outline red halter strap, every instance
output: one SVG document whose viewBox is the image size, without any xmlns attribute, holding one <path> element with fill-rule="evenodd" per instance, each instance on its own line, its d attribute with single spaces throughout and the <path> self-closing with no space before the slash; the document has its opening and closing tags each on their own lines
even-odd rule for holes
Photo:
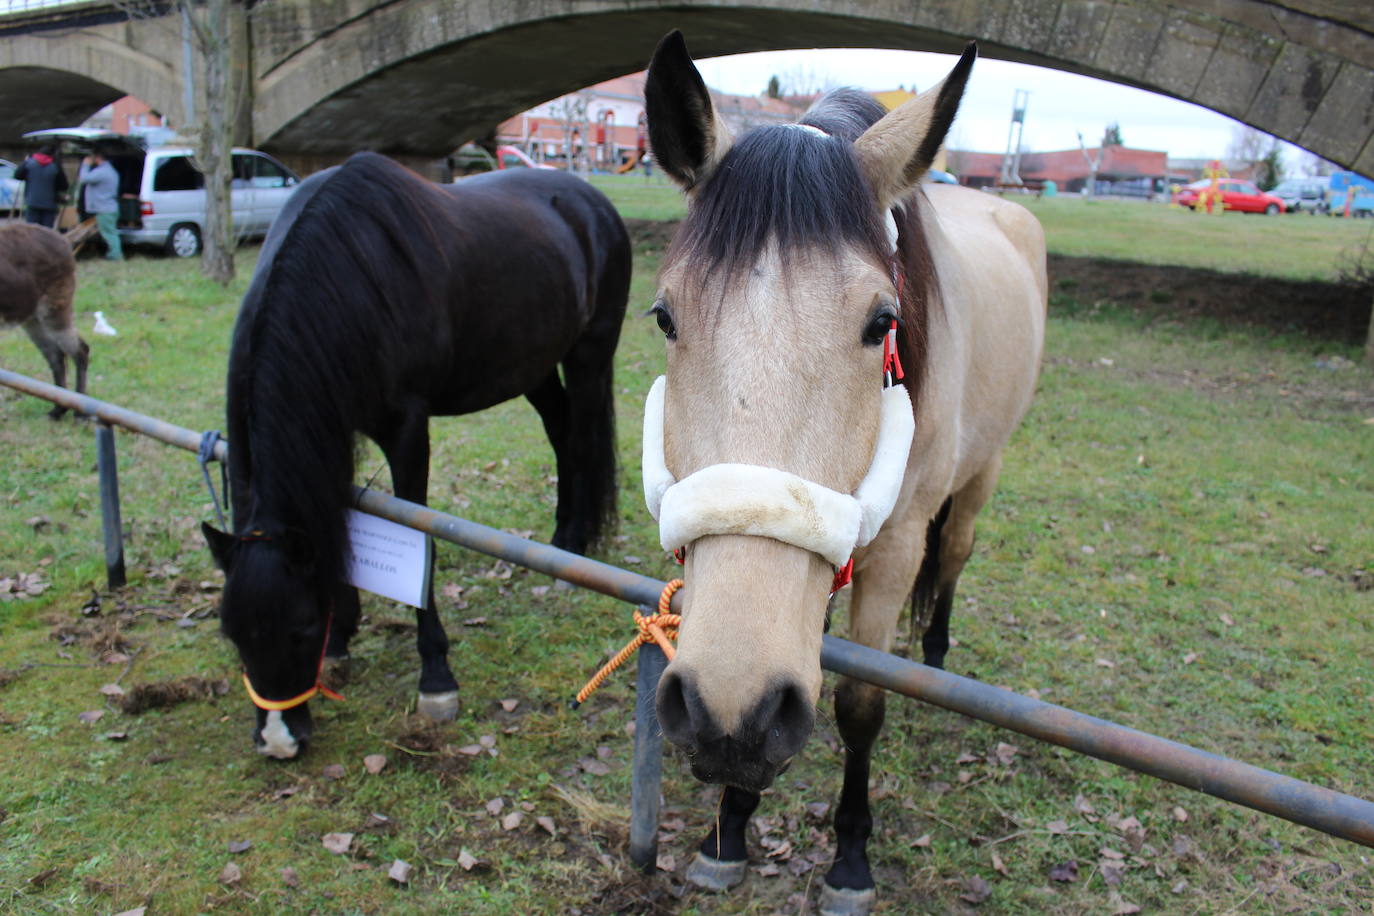
<svg viewBox="0 0 1374 916">
<path fill-rule="evenodd" d="M 253 687 L 246 671 L 242 675 L 244 686 L 251 700 L 257 707 L 266 711 L 286 711 L 302 705 L 319 693 L 330 699 L 342 701 L 344 697 L 324 684 L 321 679 L 332 619 L 332 610 L 326 622 L 326 629 L 322 646 L 314 685 L 300 694 L 285 700 L 272 700 L 262 697 Z"/>
</svg>

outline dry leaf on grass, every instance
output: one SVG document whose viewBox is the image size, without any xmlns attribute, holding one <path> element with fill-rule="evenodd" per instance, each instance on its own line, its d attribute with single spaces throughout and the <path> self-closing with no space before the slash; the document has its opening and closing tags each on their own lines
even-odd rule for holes
<svg viewBox="0 0 1374 916">
<path fill-rule="evenodd" d="M 228 851 L 232 854 L 238 854 L 247 851 L 252 845 L 251 841 L 247 840 L 234 840 L 227 844 Z"/>
<path fill-rule="evenodd" d="M 1046 824 L 1046 828 L 1051 835 L 1061 835 L 1068 832 L 1069 827 L 1066 821 L 1062 820 L 1056 820 Z"/>
<path fill-rule="evenodd" d="M 413 866 L 403 860 L 397 859 L 393 861 L 388 871 L 388 878 L 393 881 L 399 884 L 407 884 L 413 871 Z"/>
<path fill-rule="evenodd" d="M 958 898 L 973 905 L 978 905 L 986 901 L 991 895 L 991 888 L 987 881 L 980 876 L 974 875 L 964 879 L 962 892 Z"/>
<path fill-rule="evenodd" d="M 1069 883 L 1074 882 L 1078 879 L 1079 873 L 1078 863 L 1074 860 L 1070 860 L 1056 865 L 1049 870 L 1049 876 L 1052 880 L 1064 883 Z"/>
<path fill-rule="evenodd" d="M 522 823 L 524 819 L 524 814 L 519 811 L 513 811 L 501 819 L 501 825 L 504 830 L 509 831 L 517 829 Z"/>
<path fill-rule="evenodd" d="M 367 772 L 372 775 L 377 775 L 386 767 L 388 760 L 383 754 L 370 754 L 363 757 L 363 763 Z"/>
<path fill-rule="evenodd" d="M 519 705 L 520 700 L 512 698 L 500 700 L 500 704 L 504 711 L 509 713 L 514 711 Z"/>
<path fill-rule="evenodd" d="M 911 846 L 917 848 L 928 848 L 931 844 L 931 836 L 929 833 L 925 833 L 912 841 Z"/>
<path fill-rule="evenodd" d="M 325 848 L 332 853 L 341 855 L 347 853 L 351 847 L 354 835 L 351 833 L 328 833 L 322 836 L 322 843 Z"/>
<path fill-rule="evenodd" d="M 498 816 L 504 808 L 505 803 L 504 799 L 498 797 L 487 802 L 485 807 L 488 814 L 494 817 Z"/>
<path fill-rule="evenodd" d="M 470 871 L 478 864 L 478 860 L 465 848 L 461 848 L 458 858 L 458 864 L 462 867 L 464 871 Z"/>
<path fill-rule="evenodd" d="M 85 724 L 93 724 L 103 717 L 106 712 L 103 710 L 91 710 L 78 713 L 78 719 Z"/>
<path fill-rule="evenodd" d="M 99 688 L 99 693 L 107 697 L 118 698 L 125 696 L 126 692 L 122 687 L 114 683 L 108 683 Z"/>
<path fill-rule="evenodd" d="M 322 768 L 322 777 L 329 780 L 339 780 L 344 778 L 346 772 L 344 766 L 340 764 L 330 764 Z"/>
<path fill-rule="evenodd" d="M 1179 822 L 1187 822 L 1189 818 L 1188 812 L 1180 806 L 1175 806 L 1172 810 L 1173 817 Z"/>
<path fill-rule="evenodd" d="M 994 870 L 1004 876 L 1009 876 L 1009 872 L 1004 862 L 996 851 L 991 852 L 991 865 Z"/>
<path fill-rule="evenodd" d="M 465 756 L 476 756 L 482 754 L 484 749 L 478 744 L 471 744 L 458 747 L 456 750 L 457 753 Z"/>
<path fill-rule="evenodd" d="M 535 819 L 537 824 L 552 836 L 556 836 L 556 826 L 553 818 L 546 816 L 540 816 Z"/>
<path fill-rule="evenodd" d="M 136 908 L 120 912 L 115 916 L 146 916 L 147 908 L 146 906 L 141 906 Z"/>
<path fill-rule="evenodd" d="M 219 882 L 228 886 L 232 886 L 238 884 L 242 879 L 242 872 L 239 866 L 235 863 L 231 861 L 224 866 L 220 873 L 218 878 Z"/>
<path fill-rule="evenodd" d="M 295 869 L 288 866 L 281 869 L 281 876 L 284 883 L 289 887 L 295 888 L 300 886 L 300 879 Z"/>
</svg>

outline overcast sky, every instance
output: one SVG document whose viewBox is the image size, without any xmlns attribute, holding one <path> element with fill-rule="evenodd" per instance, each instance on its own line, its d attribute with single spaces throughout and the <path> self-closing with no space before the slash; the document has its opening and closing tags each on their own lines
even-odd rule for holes
<svg viewBox="0 0 1374 916">
<path fill-rule="evenodd" d="M 1108 123 L 1119 122 L 1123 141 L 1130 147 L 1165 151 L 1173 158 L 1225 156 L 1238 122 L 1198 106 L 1117 84 L 1054 70 L 982 58 L 976 64 L 948 144 L 952 148 L 997 152 L 1006 150 L 1014 89 L 1030 90 L 1025 126 L 1025 145 L 1029 150 L 1044 151 L 1077 147 L 1077 132 L 1081 132 L 1089 148 L 1096 145 Z M 827 78 L 831 85 L 848 85 L 873 90 L 915 86 L 922 91 L 942 79 L 957 59 L 951 55 L 885 50 L 822 49 L 747 54 L 697 61 L 703 76 L 711 87 L 733 94 L 758 94 L 765 89 L 771 75 Z M 1305 153 L 1285 143 L 1285 162 L 1292 173 Z"/>
</svg>

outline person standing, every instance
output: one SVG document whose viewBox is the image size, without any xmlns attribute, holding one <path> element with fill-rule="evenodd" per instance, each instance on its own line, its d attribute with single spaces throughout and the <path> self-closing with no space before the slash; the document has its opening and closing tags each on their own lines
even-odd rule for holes
<svg viewBox="0 0 1374 916">
<path fill-rule="evenodd" d="M 14 178 L 25 182 L 24 200 L 26 222 L 54 228 L 62 194 L 68 189 L 69 183 L 65 173 L 56 158 L 56 147 L 50 144 L 41 146 L 37 151 L 25 159 L 14 173 Z"/>
<path fill-rule="evenodd" d="M 106 260 L 123 261 L 122 248 L 117 227 L 119 204 L 118 194 L 119 186 L 119 174 L 99 150 L 93 150 L 83 161 L 79 171 L 79 183 L 82 189 L 84 210 L 95 216 L 99 231 L 107 247 Z"/>
</svg>

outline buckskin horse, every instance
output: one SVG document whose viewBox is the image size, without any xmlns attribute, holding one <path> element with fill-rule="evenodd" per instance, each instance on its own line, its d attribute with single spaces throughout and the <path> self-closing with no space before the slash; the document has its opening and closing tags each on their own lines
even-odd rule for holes
<svg viewBox="0 0 1374 916">
<path fill-rule="evenodd" d="M 849 637 L 887 652 L 908 595 L 926 628 L 923 644 L 927 664 L 942 665 L 955 584 L 972 548 L 974 518 L 994 489 L 1006 443 L 1028 407 L 1040 365 L 1047 296 L 1043 232 L 1025 209 L 967 188 L 921 184 L 953 120 L 977 51 L 971 43 L 944 82 L 887 114 L 872 99 L 850 89 L 827 94 L 796 125 L 759 127 L 733 143 L 678 32 L 659 43 L 644 91 L 654 156 L 687 195 L 688 212 L 664 261 L 653 311 L 666 338 L 666 375 L 652 387 L 645 411 L 644 487 L 666 550 L 685 549 L 684 600 L 677 653 L 660 682 L 656 707 L 665 736 L 685 753 L 696 778 L 724 785 L 717 821 L 688 871 L 694 883 L 724 889 L 746 875 L 745 827 L 760 795 L 809 738 L 822 680 L 819 656 L 829 597 L 852 570 Z M 835 720 L 846 749 L 843 786 L 835 818 L 837 849 L 820 897 L 823 913 L 868 913 L 874 904 L 874 884 L 865 847 L 872 828 L 868 797 L 870 755 L 885 714 L 881 689 L 843 677 L 835 689 Z"/>
<path fill-rule="evenodd" d="M 372 438 L 387 457 L 397 497 L 423 503 L 427 492 L 430 416 L 472 413 L 524 394 L 538 411 L 557 458 L 558 496 L 553 544 L 582 554 L 614 521 L 616 490 L 612 365 L 628 295 L 632 256 L 624 225 L 607 198 L 578 178 L 547 170 L 520 170 L 473 177 L 451 186 L 436 186 L 380 155 L 362 153 L 303 182 L 269 233 L 234 329 L 227 377 L 227 421 L 233 532 L 203 526 L 211 551 L 227 576 L 220 610 L 223 631 L 238 648 L 248 692 L 257 708 L 253 741 L 262 754 L 295 758 L 313 729 L 306 701 L 318 691 L 323 659 L 343 657 L 358 622 L 358 595 L 342 582 L 346 537 L 343 511 L 352 501 L 355 432 Z M 446 659 L 448 644 L 430 588 L 426 607 L 417 609 L 420 713 L 441 721 L 457 714 L 457 683 Z"/>
<path fill-rule="evenodd" d="M 75 330 L 73 304 L 76 281 L 76 265 L 70 246 L 60 234 L 43 226 L 25 223 L 0 224 L 0 325 L 20 324 L 48 363 L 57 387 L 66 386 L 66 360 L 70 357 L 76 369 L 76 392 L 85 394 L 90 349 Z M 56 405 L 48 414 L 53 420 L 60 419 L 68 408 Z"/>
</svg>

